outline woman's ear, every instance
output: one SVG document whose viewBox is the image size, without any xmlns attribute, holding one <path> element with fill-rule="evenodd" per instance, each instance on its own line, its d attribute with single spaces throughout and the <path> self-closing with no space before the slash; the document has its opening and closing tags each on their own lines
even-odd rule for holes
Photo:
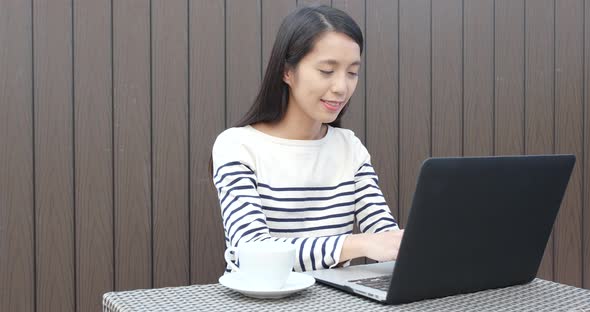
<svg viewBox="0 0 590 312">
<path fill-rule="evenodd" d="M 283 73 L 283 81 L 289 86 L 291 86 L 293 78 L 294 73 L 293 72 L 289 66 L 285 66 L 285 69 Z"/>
</svg>

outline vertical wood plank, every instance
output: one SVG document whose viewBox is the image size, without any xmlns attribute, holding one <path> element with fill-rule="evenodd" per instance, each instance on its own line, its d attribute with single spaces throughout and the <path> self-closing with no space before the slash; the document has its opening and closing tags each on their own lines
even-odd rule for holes
<svg viewBox="0 0 590 312">
<path fill-rule="evenodd" d="M 77 311 L 97 311 L 102 308 L 101 297 L 103 293 L 113 289 L 114 283 L 113 242 L 113 216 L 112 117 L 112 88 L 111 5 L 108 1 L 76 0 L 74 4 L 74 58 L 75 168 L 75 216 L 77 273 L 76 277 L 77 293 Z"/>
<path fill-rule="evenodd" d="M 189 212 L 188 191 L 189 183 L 188 102 L 188 23 L 187 0 L 158 0 L 152 2 L 152 87 L 153 105 L 152 109 L 153 155 L 153 247 L 154 287 L 187 285 L 190 279 Z"/>
<path fill-rule="evenodd" d="M 430 138 L 431 122 L 430 118 L 431 106 L 431 78 L 430 71 L 431 60 L 430 56 L 431 46 L 430 1 L 422 0 L 399 0 L 399 37 L 400 103 L 400 169 L 400 212 L 399 220 L 402 226 L 406 224 L 418 175 L 422 161 L 431 154 Z"/>
<path fill-rule="evenodd" d="M 399 194 L 398 175 L 399 171 L 398 164 L 399 147 L 398 140 L 399 113 L 398 90 L 398 74 L 399 69 L 398 58 L 398 1 L 383 0 L 367 1 L 366 69 L 367 89 L 367 137 L 366 146 L 370 150 L 372 163 L 379 177 L 379 184 L 391 211 L 395 218 L 399 218 L 398 202 Z"/>
<path fill-rule="evenodd" d="M 262 21 L 261 25 L 262 33 L 262 68 L 263 78 L 267 68 L 268 62 L 271 54 L 273 45 L 279 28 L 284 18 L 296 8 L 296 0 L 262 0 L 262 10 L 261 15 Z"/>
<path fill-rule="evenodd" d="M 583 276 L 583 287 L 590 290 L 590 103 L 590 45 L 590 2 L 585 0 L 584 5 L 585 12 L 584 23 L 585 29 L 584 36 L 585 34 L 584 42 L 585 74 L 584 79 L 585 83 L 584 88 L 584 110 L 585 114 L 583 135 L 584 137 L 584 158 L 583 162 L 584 172 L 583 174 L 584 178 L 583 187 L 584 197 L 583 204 L 584 202 L 583 213 L 584 218 L 583 225 Z"/>
<path fill-rule="evenodd" d="M 231 127 L 240 120 L 251 106 L 257 94 L 261 79 L 261 36 L 260 21 L 261 17 L 260 6 L 260 0 L 227 0 L 226 5 L 227 14 L 226 21 L 226 88 L 227 96 L 226 105 L 227 109 L 226 118 L 226 126 Z"/>
<path fill-rule="evenodd" d="M 525 60 L 526 75 L 525 90 L 525 154 L 552 154 L 554 150 L 554 116 L 553 112 L 554 98 L 554 13 L 553 0 L 540 0 L 538 1 L 526 1 L 525 16 L 526 23 L 525 44 L 526 55 Z M 538 277 L 549 280 L 553 280 L 553 233 L 547 245 L 538 273 Z"/>
<path fill-rule="evenodd" d="M 397 221 L 399 215 L 398 204 L 399 187 L 398 182 L 398 156 L 399 152 L 398 141 L 399 110 L 398 93 L 398 18 L 398 1 L 382 0 L 366 1 L 365 57 L 366 95 L 366 139 L 365 144 L 371 155 L 371 162 L 379 177 L 379 184 L 389 208 Z M 366 262 L 374 262 L 370 258 Z"/>
<path fill-rule="evenodd" d="M 51 1 L 37 0 L 33 2 L 34 66 L 35 130 L 35 161 L 36 235 L 37 308 L 49 311 L 75 311 L 75 278 L 73 176 L 73 169 L 72 70 L 72 9 L 70 0 Z"/>
<path fill-rule="evenodd" d="M 354 131 L 356 136 L 364 143 L 366 142 L 365 131 L 366 108 L 365 101 L 365 87 L 366 75 L 365 70 L 366 56 L 364 52 L 361 56 L 361 64 L 356 89 L 349 101 L 347 111 L 342 120 L 342 125 L 344 128 L 348 128 Z M 365 34 L 365 0 L 332 0 L 332 7 L 339 9 L 347 13 L 359 26 L 363 34 Z M 365 49 L 363 46 L 363 52 Z"/>
<path fill-rule="evenodd" d="M 297 5 L 298 7 L 302 6 L 311 5 L 320 5 L 318 4 L 324 5 L 331 6 L 331 4 L 332 0 L 297 0 Z"/>
<path fill-rule="evenodd" d="M 582 188 L 583 116 L 583 22 L 584 14 L 582 0 L 558 0 L 556 4 L 555 57 L 555 91 L 556 153 L 570 153 L 575 154 L 577 159 L 555 226 L 555 279 L 559 282 L 575 286 L 582 286 L 582 202 L 583 192 Z"/>
<path fill-rule="evenodd" d="M 209 160 L 211 156 L 211 148 L 217 135 L 225 128 L 225 111 L 224 107 L 225 91 L 225 34 L 225 22 L 224 0 L 215 1 L 190 1 L 190 8 L 190 110 L 190 120 L 191 176 L 193 182 L 190 189 L 191 195 L 191 284 L 216 283 L 218 278 L 224 273 L 225 261 L 223 257 L 225 246 L 222 224 L 217 194 L 210 178 Z"/>
<path fill-rule="evenodd" d="M 495 9 L 495 44 L 494 48 L 495 62 L 495 100 L 494 107 L 495 155 L 519 155 L 524 153 L 524 29 L 524 0 L 496 0 Z"/>
<path fill-rule="evenodd" d="M 462 52 L 463 36 L 462 11 L 462 0 L 441 0 L 432 2 L 432 136 L 432 156 L 461 156 L 463 148 L 462 135 L 463 131 L 462 110 Z"/>
<path fill-rule="evenodd" d="M 494 11 L 494 0 L 471 0 L 464 2 L 464 90 L 463 98 L 464 104 L 464 114 L 463 143 L 465 156 L 490 155 L 494 154 L 494 123 L 493 119 L 494 73 L 494 59 L 493 55 L 494 49 L 493 43 L 494 39 L 493 29 L 494 25 L 493 17 Z"/>
<path fill-rule="evenodd" d="M 402 226 L 406 224 L 420 166 L 423 160 L 431 154 L 431 44 L 431 13 L 430 0 L 400 0 L 399 5 L 400 14 L 399 31 L 400 84 L 399 88 L 400 96 L 400 141 L 399 145 L 400 151 L 400 213 L 399 220 Z"/>
<path fill-rule="evenodd" d="M 115 290 L 124 290 L 150 288 L 152 279 L 151 234 L 151 177 L 150 132 L 150 5 L 149 0 L 113 1 L 113 72 L 114 146 L 114 166 L 115 178 L 114 182 L 115 244 Z"/>
<path fill-rule="evenodd" d="M 34 179 L 33 151 L 32 76 L 32 38 L 31 1 L 5 0 L 0 2 L 0 156 L 0 290 L 0 311 L 35 311 L 35 278 Z"/>
</svg>

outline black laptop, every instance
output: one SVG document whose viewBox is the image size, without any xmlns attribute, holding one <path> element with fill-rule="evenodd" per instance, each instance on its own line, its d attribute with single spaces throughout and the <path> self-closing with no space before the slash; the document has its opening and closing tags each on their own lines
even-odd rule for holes
<svg viewBox="0 0 590 312">
<path fill-rule="evenodd" d="M 575 162 L 575 155 L 537 155 L 525 156 L 430 158 L 423 162 L 397 261 L 307 272 L 320 282 L 389 304 L 399 304 L 527 283 L 535 278 Z"/>
</svg>

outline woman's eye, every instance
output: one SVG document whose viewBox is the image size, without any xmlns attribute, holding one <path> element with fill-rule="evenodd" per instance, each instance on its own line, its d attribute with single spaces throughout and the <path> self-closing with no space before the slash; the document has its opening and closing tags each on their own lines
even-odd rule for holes
<svg viewBox="0 0 590 312">
<path fill-rule="evenodd" d="M 331 74 L 334 72 L 332 71 L 327 71 L 321 70 L 319 71 L 323 74 L 329 75 L 327 74 Z"/>
<path fill-rule="evenodd" d="M 354 76 L 358 76 L 358 73 L 353 72 L 349 72 L 350 75 Z"/>
</svg>

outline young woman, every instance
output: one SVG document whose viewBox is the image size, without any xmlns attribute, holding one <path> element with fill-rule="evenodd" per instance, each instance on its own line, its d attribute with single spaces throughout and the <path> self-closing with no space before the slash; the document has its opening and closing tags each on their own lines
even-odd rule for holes
<svg viewBox="0 0 590 312">
<path fill-rule="evenodd" d="M 218 192 L 227 247 L 248 242 L 266 240 L 286 241 L 295 245 L 297 250 L 296 272 L 334 267 L 351 259 L 364 256 L 380 261 L 395 260 L 403 233 L 391 214 L 378 185 L 378 179 L 371 165 L 369 153 L 352 131 L 340 128 L 340 120 L 357 85 L 363 42 L 361 30 L 351 17 L 342 11 L 326 6 L 301 7 L 285 18 L 278 32 L 263 82 L 255 102 L 241 121 L 234 127 L 226 130 L 217 137 L 212 150 L 213 181 Z M 351 234 L 355 220 L 362 234 Z"/>
</svg>

